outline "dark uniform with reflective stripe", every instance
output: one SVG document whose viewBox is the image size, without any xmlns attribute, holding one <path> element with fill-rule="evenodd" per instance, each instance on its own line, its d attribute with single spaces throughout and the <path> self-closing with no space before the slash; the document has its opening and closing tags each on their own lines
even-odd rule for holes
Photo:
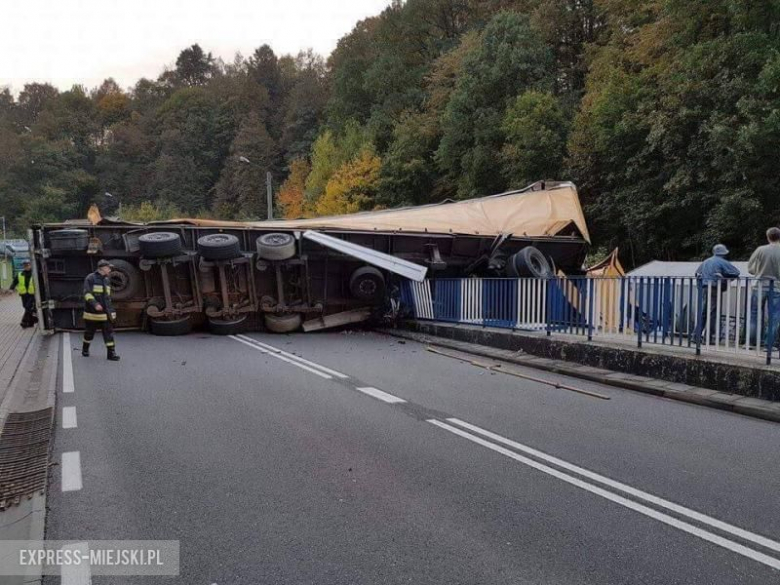
<svg viewBox="0 0 780 585">
<path fill-rule="evenodd" d="M 98 271 L 86 276 L 84 283 L 84 295 L 85 305 L 83 316 L 85 325 L 84 342 L 84 351 L 88 354 L 88 347 L 94 336 L 97 329 L 101 329 L 105 345 L 112 355 L 115 344 L 113 334 L 113 321 L 115 315 L 111 300 L 111 293 L 110 280 L 108 276 L 102 276 Z M 102 310 L 96 309 L 99 304 Z"/>
</svg>

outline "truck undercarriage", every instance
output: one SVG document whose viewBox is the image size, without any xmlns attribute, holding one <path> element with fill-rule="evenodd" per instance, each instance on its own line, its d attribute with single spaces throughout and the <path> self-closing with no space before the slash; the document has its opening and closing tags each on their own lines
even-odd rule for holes
<svg viewBox="0 0 780 585">
<path fill-rule="evenodd" d="M 243 223 L 206 220 L 179 220 L 141 225 L 102 218 L 36 226 L 29 232 L 38 286 L 38 305 L 44 328 L 51 330 L 82 329 L 82 282 L 101 258 L 112 262 L 112 295 L 117 313 L 116 327 L 148 330 L 159 335 L 182 335 L 201 325 L 220 335 L 256 329 L 280 332 L 320 329 L 397 314 L 400 284 L 404 278 L 483 276 L 539 276 L 556 272 L 578 273 L 588 249 L 588 236 L 574 188 L 571 184 L 535 184 L 524 190 L 471 201 L 312 220 Z M 519 201 L 528 207 L 531 198 L 542 195 L 554 205 L 562 201 L 580 214 L 547 210 L 549 228 L 512 234 L 505 229 L 534 225 L 519 215 L 514 226 L 492 225 L 512 215 Z M 341 226 L 344 221 L 363 223 Z M 419 227 L 428 220 L 432 227 Z"/>
</svg>

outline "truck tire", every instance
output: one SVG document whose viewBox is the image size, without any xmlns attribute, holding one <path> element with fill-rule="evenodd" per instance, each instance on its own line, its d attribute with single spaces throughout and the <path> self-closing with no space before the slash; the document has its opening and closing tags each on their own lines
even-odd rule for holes
<svg viewBox="0 0 780 585">
<path fill-rule="evenodd" d="M 142 283 L 142 276 L 138 268 L 129 262 L 121 259 L 111 259 L 112 270 L 109 275 L 111 290 L 111 299 L 118 301 L 122 301 L 130 299 L 136 296 Z"/>
<path fill-rule="evenodd" d="M 141 235 L 138 239 L 141 255 L 148 258 L 164 258 L 178 255 L 182 253 L 182 243 L 179 234 L 168 232 L 154 232 Z"/>
<path fill-rule="evenodd" d="M 302 323 L 302 318 L 299 313 L 279 314 L 274 314 L 266 313 L 264 316 L 264 321 L 266 329 L 275 333 L 287 333 L 295 331 L 299 329 Z"/>
<path fill-rule="evenodd" d="M 551 266 L 541 251 L 532 246 L 527 246 L 510 257 L 507 262 L 507 272 L 509 276 L 517 278 L 520 277 L 527 277 L 546 278 L 554 276 Z"/>
<path fill-rule="evenodd" d="M 350 278 L 349 287 L 351 293 L 353 297 L 359 300 L 374 303 L 380 302 L 384 297 L 386 288 L 384 276 L 378 269 L 372 266 L 364 266 L 355 270 Z"/>
<path fill-rule="evenodd" d="M 192 322 L 191 317 L 187 316 L 174 320 L 154 319 L 150 319 L 149 323 L 150 331 L 153 334 L 159 336 L 176 336 L 185 335 L 191 332 L 192 328 Z"/>
<path fill-rule="evenodd" d="M 219 335 L 232 335 L 244 332 L 248 318 L 246 314 L 237 319 L 229 320 L 210 318 L 208 320 L 209 329 L 212 334 Z"/>
<path fill-rule="evenodd" d="M 197 241 L 198 251 L 202 257 L 208 260 L 227 260 L 237 258 L 241 256 L 240 244 L 239 240 L 235 235 L 219 233 L 217 234 L 211 234 L 200 237 Z"/>
<path fill-rule="evenodd" d="M 256 242 L 258 255 L 261 259 L 275 261 L 286 260 L 295 256 L 296 251 L 295 240 L 292 235 L 284 233 L 268 233 L 259 237 Z"/>
</svg>

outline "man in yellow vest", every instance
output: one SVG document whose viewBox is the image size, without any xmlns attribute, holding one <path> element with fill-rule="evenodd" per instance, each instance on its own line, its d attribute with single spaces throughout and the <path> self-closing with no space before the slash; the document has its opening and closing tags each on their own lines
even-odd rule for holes
<svg viewBox="0 0 780 585">
<path fill-rule="evenodd" d="M 24 328 L 28 328 L 34 326 L 37 321 L 35 297 L 35 286 L 32 271 L 31 262 L 28 260 L 23 262 L 23 270 L 14 276 L 11 286 L 11 290 L 16 290 L 20 297 L 24 310 L 23 316 L 20 325 Z"/>
</svg>

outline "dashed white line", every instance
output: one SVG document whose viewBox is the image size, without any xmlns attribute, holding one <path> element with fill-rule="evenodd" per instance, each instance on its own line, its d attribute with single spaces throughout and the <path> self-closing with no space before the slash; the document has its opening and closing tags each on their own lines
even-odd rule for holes
<svg viewBox="0 0 780 585">
<path fill-rule="evenodd" d="M 64 452 L 62 455 L 62 462 L 61 469 L 62 473 L 61 488 L 63 492 L 82 490 L 82 478 L 80 456 L 80 452 L 74 451 L 72 452 Z"/>
<path fill-rule="evenodd" d="M 253 343 L 249 342 L 234 335 L 228 336 L 232 339 L 250 347 L 255 350 L 298 367 L 325 379 L 332 379 L 332 376 L 307 365 L 295 361 L 275 352 L 270 351 Z"/>
<path fill-rule="evenodd" d="M 735 536 L 775 551 L 780 552 L 780 543 L 687 508 L 675 503 L 624 484 L 542 452 L 530 447 L 506 438 L 456 418 L 448 418 L 447 422 L 457 425 L 492 440 L 528 454 L 596 482 L 671 511 Z"/>
<path fill-rule="evenodd" d="M 74 382 L 72 360 L 72 348 L 70 342 L 70 334 L 66 332 L 63 335 L 63 393 L 74 393 Z"/>
<path fill-rule="evenodd" d="M 400 403 L 404 403 L 407 401 L 403 399 L 373 387 L 357 387 L 356 389 L 363 393 L 390 404 Z"/>
<path fill-rule="evenodd" d="M 88 561 L 89 557 L 89 546 L 87 542 L 80 542 L 61 547 L 61 550 L 74 551 L 68 555 L 74 558 L 86 559 L 86 562 L 72 563 L 66 563 L 61 566 L 61 585 L 91 585 L 91 568 Z"/>
<path fill-rule="evenodd" d="M 76 407 L 63 407 L 62 412 L 62 428 L 64 429 L 77 428 L 77 418 Z"/>
<path fill-rule="evenodd" d="M 271 352 L 276 353 L 324 372 L 332 376 L 342 379 L 347 379 L 349 376 L 317 363 L 313 362 L 302 357 L 285 351 L 255 339 L 248 336 L 239 334 L 236 337 L 257 345 Z"/>
<path fill-rule="evenodd" d="M 454 434 L 487 448 L 569 484 L 594 494 L 687 533 L 773 568 L 780 570 L 780 560 L 720 536 L 697 527 L 693 525 L 613 493 L 556 469 L 543 464 L 505 448 L 458 428 L 431 418 L 427 422 Z"/>
</svg>

